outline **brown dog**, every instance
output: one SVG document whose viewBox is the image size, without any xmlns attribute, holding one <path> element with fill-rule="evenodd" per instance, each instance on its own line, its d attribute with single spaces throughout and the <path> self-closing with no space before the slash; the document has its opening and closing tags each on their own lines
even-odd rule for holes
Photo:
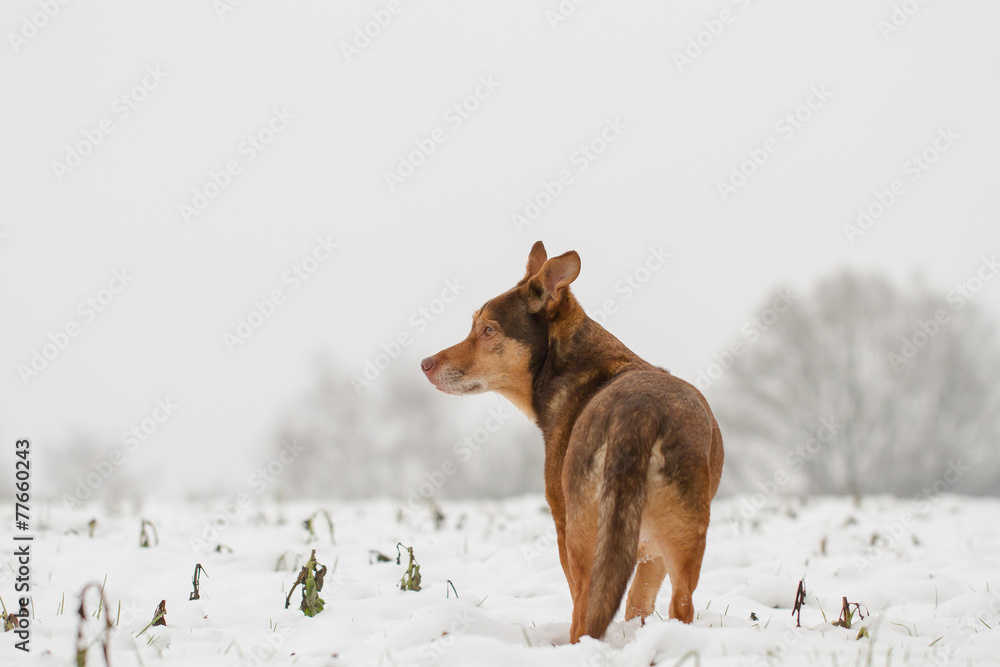
<svg viewBox="0 0 1000 667">
<path fill-rule="evenodd" d="M 689 623 L 693 620 L 692 593 L 698 583 L 710 513 L 710 503 L 717 490 L 724 461 L 721 432 L 703 395 L 694 386 L 641 359 L 586 314 L 568 289 L 580 272 L 580 258 L 574 250 L 549 260 L 540 240 L 531 249 L 524 278 L 512 289 L 487 302 L 474 316 L 470 335 L 460 343 L 420 362 L 423 372 L 438 389 L 454 395 L 494 391 L 509 399 L 541 428 L 545 443 L 545 491 L 557 531 L 560 560 L 571 589 L 574 606 L 570 638 L 575 643 L 584 633 L 601 639 L 620 605 L 631 574 L 636 571 L 626 605 L 626 619 L 651 615 L 663 578 L 669 573 L 672 589 L 669 616 Z"/>
</svg>

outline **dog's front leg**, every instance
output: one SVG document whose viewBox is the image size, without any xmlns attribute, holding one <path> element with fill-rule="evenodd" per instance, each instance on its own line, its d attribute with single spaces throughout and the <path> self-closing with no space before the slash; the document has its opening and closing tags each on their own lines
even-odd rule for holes
<svg viewBox="0 0 1000 667">
<path fill-rule="evenodd" d="M 561 483 L 549 484 L 547 475 L 546 484 L 546 497 L 555 525 L 560 562 L 571 591 L 571 593 L 574 589 L 568 561 L 566 542 L 566 520 L 565 503 L 562 492 Z"/>
<path fill-rule="evenodd" d="M 557 542 L 560 560 L 563 570 L 571 592 L 575 590 L 568 560 L 566 542 L 566 524 L 564 516 L 562 519 L 555 522 L 557 537 Z"/>
</svg>

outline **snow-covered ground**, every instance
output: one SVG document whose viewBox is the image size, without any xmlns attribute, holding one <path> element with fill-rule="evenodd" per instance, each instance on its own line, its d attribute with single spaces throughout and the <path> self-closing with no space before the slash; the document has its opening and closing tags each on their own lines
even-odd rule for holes
<svg viewBox="0 0 1000 667">
<path fill-rule="evenodd" d="M 393 501 L 272 503 L 259 506 L 175 504 L 68 509 L 59 504 L 35 507 L 37 530 L 32 563 L 34 613 L 30 656 L 15 650 L 12 632 L 0 640 L 0 665 L 71 665 L 74 656 L 80 591 L 88 581 L 105 582 L 107 605 L 84 632 L 94 638 L 110 613 L 112 665 L 131 665 L 587 665 L 1000 665 L 1000 500 L 946 496 L 917 500 L 866 497 L 858 507 L 849 499 L 774 500 L 758 511 L 752 508 L 762 495 L 717 500 L 700 584 L 694 595 L 697 617 L 691 626 L 653 616 L 645 626 L 615 620 L 604 643 L 587 638 L 577 645 L 568 645 L 571 602 L 557 556 L 551 519 L 542 498 L 534 496 L 498 501 L 444 502 L 439 529 L 428 506 L 406 511 Z M 283 609 L 286 593 L 312 548 L 329 570 L 322 592 L 326 609 L 311 619 L 298 610 L 298 591 L 289 610 Z M 422 577 L 422 591 L 404 592 L 397 587 L 405 567 L 394 562 L 398 542 L 413 547 Z M 844 597 L 868 613 L 862 622 L 871 638 L 860 638 L 857 614 L 852 629 L 834 627 Z M 0 577 L 0 591 L 8 609 L 12 607 L 14 561 L 8 555 Z M 798 630 L 791 613 L 798 582 L 804 576 L 807 594 Z M 312 541 L 302 522 L 323 507 L 334 523 L 333 537 L 320 515 Z M 142 518 L 155 524 L 159 544 L 145 548 L 138 546 Z M 144 630 L 160 600 L 166 600 L 166 626 Z M 195 563 L 204 565 L 200 600 L 189 601 Z M 657 603 L 661 614 L 670 598 L 666 584 Z M 97 648 L 93 648 L 87 665 L 104 665 Z M 390 562 L 373 562 L 372 550 L 391 556 Z M 97 595 L 87 598 L 87 614 L 96 613 Z"/>
</svg>

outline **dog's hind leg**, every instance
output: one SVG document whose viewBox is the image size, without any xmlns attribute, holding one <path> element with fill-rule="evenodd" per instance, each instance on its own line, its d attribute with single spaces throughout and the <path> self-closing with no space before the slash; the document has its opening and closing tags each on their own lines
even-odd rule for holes
<svg viewBox="0 0 1000 667">
<path fill-rule="evenodd" d="M 698 583 L 705 546 L 705 535 L 703 533 L 689 543 L 679 548 L 675 546 L 670 571 L 672 594 L 669 612 L 670 618 L 678 619 L 685 623 L 691 623 L 694 617 L 694 613 L 691 596 Z"/>
<path fill-rule="evenodd" d="M 667 573 L 666 566 L 663 557 L 641 545 L 640 550 L 639 561 L 632 584 L 629 590 L 626 604 L 625 621 L 637 617 L 644 619 L 653 613 L 658 592 Z"/>
<path fill-rule="evenodd" d="M 657 522 L 655 538 L 664 557 L 667 571 L 670 577 L 672 590 L 669 617 L 686 623 L 692 622 L 694 615 L 691 595 L 698 583 L 705 547 L 708 522 L 708 511 L 702 512 L 677 507 Z"/>
</svg>

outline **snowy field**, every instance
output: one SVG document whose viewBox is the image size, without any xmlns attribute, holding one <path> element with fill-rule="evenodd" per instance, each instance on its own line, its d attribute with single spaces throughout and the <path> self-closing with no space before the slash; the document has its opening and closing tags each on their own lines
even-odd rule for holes
<svg viewBox="0 0 1000 667">
<path fill-rule="evenodd" d="M 442 502 L 439 528 L 429 506 L 406 511 L 393 501 L 266 504 L 226 510 L 235 517 L 227 519 L 218 505 L 92 506 L 70 511 L 61 505 L 38 506 L 32 566 L 34 612 L 31 656 L 15 650 L 10 632 L 0 646 L 0 665 L 70 665 L 75 652 L 79 592 L 88 581 L 105 582 L 106 606 L 96 621 L 97 593 L 88 593 L 86 639 L 92 642 L 110 613 L 112 665 L 540 665 L 993 665 L 1000 664 L 1000 501 L 949 496 L 917 500 L 866 497 L 858 508 L 850 499 L 775 500 L 757 511 L 750 503 L 761 495 L 717 500 L 700 584 L 694 595 L 697 617 L 691 627 L 653 615 L 645 626 L 616 619 L 603 643 L 588 638 L 569 646 L 570 596 L 558 560 L 551 520 L 542 497 L 532 496 L 499 501 Z M 286 611 L 285 595 L 312 549 L 329 570 L 321 593 L 326 609 L 311 619 L 298 610 L 299 590 Z M 397 542 L 414 548 L 423 590 L 403 592 L 397 587 L 408 561 L 395 562 Z M 850 629 L 835 626 L 844 597 L 861 606 Z M 12 607 L 13 561 L 8 555 L 0 581 L 6 608 Z M 798 630 L 791 610 L 800 578 L 807 588 Z M 146 629 L 160 600 L 166 600 L 166 625 Z M 156 526 L 149 548 L 138 545 L 142 518 Z M 199 600 L 190 601 L 195 563 L 203 564 Z M 302 523 L 322 507 L 334 525 L 332 537 L 324 515 L 316 516 L 312 537 Z M 90 649 L 87 665 L 104 665 L 97 647 Z M 670 587 L 663 586 L 657 611 L 667 608 Z M 389 562 L 375 560 L 374 551 L 392 557 Z"/>
</svg>

